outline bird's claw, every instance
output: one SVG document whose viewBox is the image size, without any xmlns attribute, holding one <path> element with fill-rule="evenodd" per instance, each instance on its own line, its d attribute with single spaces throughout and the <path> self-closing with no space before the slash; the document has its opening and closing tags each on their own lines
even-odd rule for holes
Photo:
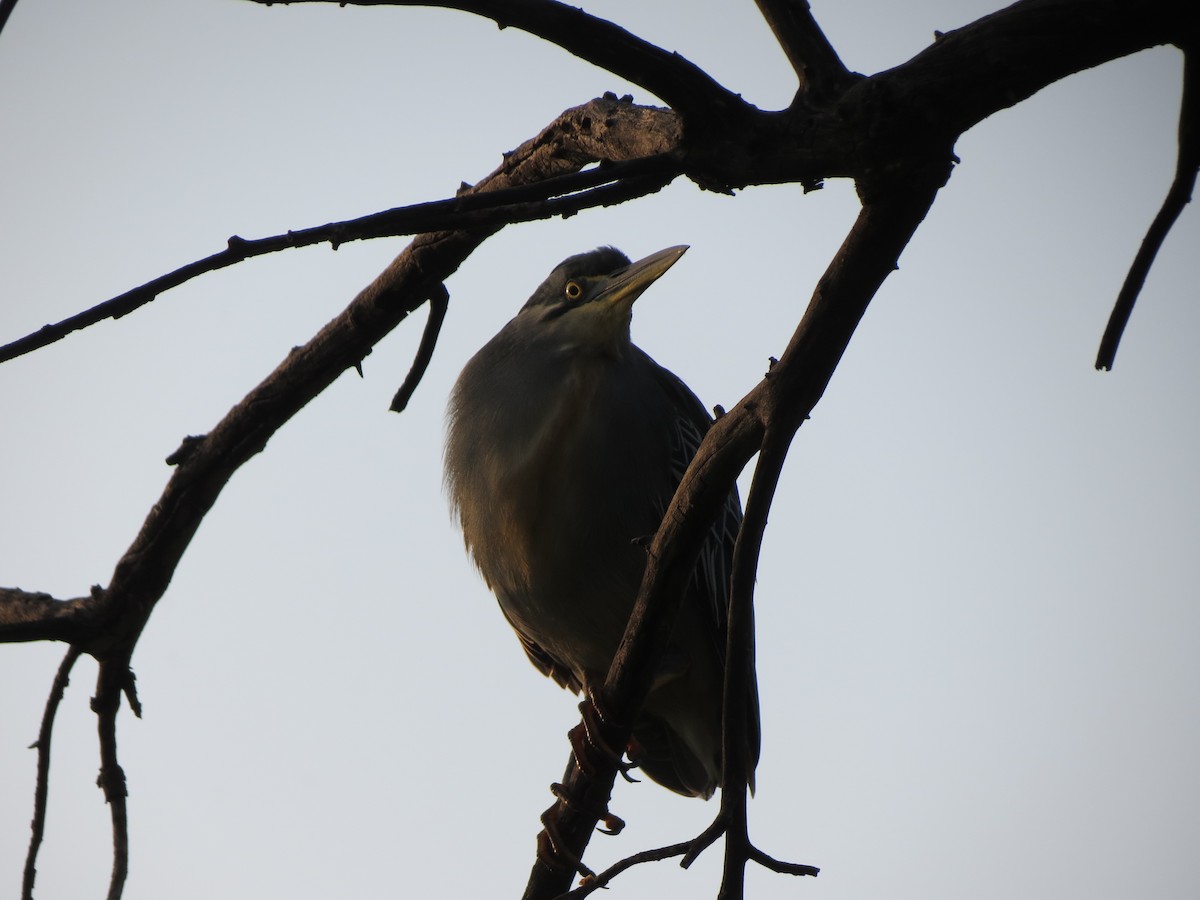
<svg viewBox="0 0 1200 900">
<path fill-rule="evenodd" d="M 610 811 L 606 805 L 602 808 L 592 810 L 603 825 L 597 829 L 602 833 L 608 835 L 617 835 L 623 830 L 626 824 L 624 820 Z M 551 793 L 565 806 L 579 808 L 578 804 L 570 798 L 564 785 L 560 783 L 553 783 L 550 787 Z M 545 818 L 550 817 L 557 823 L 557 804 L 543 813 L 543 824 L 545 824 Z"/>
<path fill-rule="evenodd" d="M 595 872 L 587 867 L 578 856 L 567 847 L 558 826 L 559 806 L 557 802 L 541 814 L 540 819 L 543 829 L 539 834 L 537 840 L 537 858 L 547 867 L 557 871 L 566 871 L 577 872 L 584 878 L 595 878 Z M 557 797 L 565 803 L 562 786 L 555 783 L 551 788 Z"/>
<path fill-rule="evenodd" d="M 605 827 L 598 829 L 601 833 L 612 836 L 619 835 L 626 825 L 625 820 L 606 810 L 601 819 Z"/>
</svg>

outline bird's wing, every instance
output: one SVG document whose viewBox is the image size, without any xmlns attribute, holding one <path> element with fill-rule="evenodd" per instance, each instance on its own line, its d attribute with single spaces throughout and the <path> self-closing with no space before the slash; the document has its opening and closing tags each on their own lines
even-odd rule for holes
<svg viewBox="0 0 1200 900">
<path fill-rule="evenodd" d="M 727 605 L 734 544 L 742 521 L 741 504 L 735 487 L 726 497 L 722 508 L 702 548 L 690 590 L 697 591 L 707 600 L 717 627 L 716 634 L 720 642 L 719 653 L 723 659 L 727 614 Z M 675 413 L 671 436 L 671 477 L 672 491 L 677 487 L 711 425 L 713 420 L 699 399 L 675 374 L 651 361 L 661 385 L 670 399 Z M 662 499 L 666 505 L 672 499 L 668 496 Z"/>
</svg>

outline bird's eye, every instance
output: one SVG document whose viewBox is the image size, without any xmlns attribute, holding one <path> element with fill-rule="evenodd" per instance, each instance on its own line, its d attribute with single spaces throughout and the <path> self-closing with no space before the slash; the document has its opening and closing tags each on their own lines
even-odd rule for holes
<svg viewBox="0 0 1200 900">
<path fill-rule="evenodd" d="M 583 290 L 580 284 L 574 281 L 568 281 L 564 288 L 564 295 L 567 300 L 573 301 L 577 300 L 582 296 Z"/>
</svg>

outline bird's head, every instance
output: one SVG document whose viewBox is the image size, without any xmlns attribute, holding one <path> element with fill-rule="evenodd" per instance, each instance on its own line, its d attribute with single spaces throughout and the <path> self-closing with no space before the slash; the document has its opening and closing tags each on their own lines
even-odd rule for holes
<svg viewBox="0 0 1200 900">
<path fill-rule="evenodd" d="M 682 245 L 665 249 L 632 263 L 622 252 L 612 247 L 604 247 L 567 258 L 555 268 L 521 309 L 517 318 L 565 351 L 589 350 L 619 356 L 630 343 L 629 329 L 632 305 L 637 298 L 681 257 L 689 247 Z"/>
</svg>

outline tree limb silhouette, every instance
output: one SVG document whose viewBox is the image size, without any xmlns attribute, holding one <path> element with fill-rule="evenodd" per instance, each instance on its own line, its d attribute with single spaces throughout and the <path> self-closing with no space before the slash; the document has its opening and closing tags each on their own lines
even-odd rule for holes
<svg viewBox="0 0 1200 900">
<path fill-rule="evenodd" d="M 622 202 L 657 191 L 680 173 L 668 151 L 650 157 L 629 159 L 509 188 L 476 192 L 466 191 L 453 198 L 396 208 L 353 219 L 289 231 L 285 234 L 253 239 L 231 236 L 225 250 L 185 265 L 79 313 L 0 346 L 0 364 L 39 349 L 75 332 L 110 318 L 118 319 L 157 299 L 160 294 L 197 277 L 265 254 L 328 242 L 335 249 L 352 241 L 409 235 L 432 231 L 490 227 L 574 214 L 588 208 Z"/>
<path fill-rule="evenodd" d="M 57 671 L 48 696 L 37 740 L 33 746 L 37 749 L 37 771 L 30 843 L 27 851 L 22 884 L 22 900 L 32 900 L 34 883 L 36 878 L 36 861 L 44 835 L 48 794 L 53 726 L 65 690 L 69 683 L 69 675 L 82 652 L 73 646 L 68 649 Z"/>
<path fill-rule="evenodd" d="M 506 158 L 498 169 L 454 198 L 252 241 L 234 238 L 226 249 L 4 347 L 0 360 L 38 348 L 96 320 L 123 315 L 195 275 L 287 246 L 420 232 L 403 252 L 307 343 L 295 349 L 205 435 L 189 437 L 171 459 L 175 472 L 105 585 L 70 601 L 17 589 L 0 589 L 0 641 L 59 640 L 101 662 L 93 705 L 98 717 L 102 786 L 112 811 L 114 855 L 109 898 L 120 897 L 129 864 L 125 777 L 116 757 L 116 716 L 123 698 L 138 712 L 128 661 L 194 534 L 235 471 L 265 447 L 275 432 L 424 302 L 445 303 L 445 281 L 481 243 L 507 223 L 561 214 L 651 193 L 682 173 L 704 188 L 728 192 L 750 184 L 798 183 L 811 188 L 834 176 L 853 178 L 863 205 L 857 220 L 818 283 L 784 353 L 765 378 L 713 425 L 686 474 L 653 541 L 637 605 L 599 695 L 611 717 L 600 723 L 605 743 L 623 747 L 683 590 L 702 541 L 735 479 L 755 452 L 764 453 L 743 532 L 731 617 L 729 658 L 752 651 L 746 630 L 751 619 L 753 571 L 779 465 L 796 430 L 819 401 L 864 313 L 952 171 L 954 142 L 966 129 L 1072 73 L 1160 43 L 1196 46 L 1196 8 L 1168 0 L 1149 0 L 1137 5 L 1091 0 L 1026 0 L 942 36 L 907 63 L 869 77 L 847 72 L 802 0 L 758 0 L 761 9 L 798 76 L 799 98 L 785 111 L 760 111 L 684 59 L 636 38 L 616 25 L 550 0 L 454 0 L 430 5 L 464 10 L 528 31 L 643 87 L 670 103 L 673 109 L 638 106 L 610 95 L 568 110 Z M 572 760 L 555 804 L 558 838 L 553 855 L 535 861 L 526 890 L 527 898 L 555 897 L 568 890 L 592 832 L 606 809 L 619 761 L 584 772 Z M 651 853 L 691 860 L 723 833 L 726 837 L 726 897 L 738 897 L 747 860 L 803 875 L 816 870 L 774 860 L 749 842 L 744 789 L 724 791 L 718 817 L 698 838 Z M 1189 57 L 1176 182 L 1164 208 L 1162 235 L 1185 201 L 1198 162 L 1195 67 Z M 726 727 L 726 784 L 744 784 L 745 766 Z M 437 330 L 435 306 L 410 378 L 415 383 L 428 359 Z M 1138 269 L 1149 269 L 1157 244 Z"/>
<path fill-rule="evenodd" d="M 1191 197 L 1200 167 L 1200 62 L 1197 58 L 1197 44 L 1185 52 L 1184 83 L 1179 122 L 1177 163 L 1174 177 L 1161 207 L 1151 224 L 1121 288 L 1102 338 L 1095 365 L 1097 370 L 1112 370 L 1120 341 L 1142 288 L 1161 246 Z"/>
</svg>

